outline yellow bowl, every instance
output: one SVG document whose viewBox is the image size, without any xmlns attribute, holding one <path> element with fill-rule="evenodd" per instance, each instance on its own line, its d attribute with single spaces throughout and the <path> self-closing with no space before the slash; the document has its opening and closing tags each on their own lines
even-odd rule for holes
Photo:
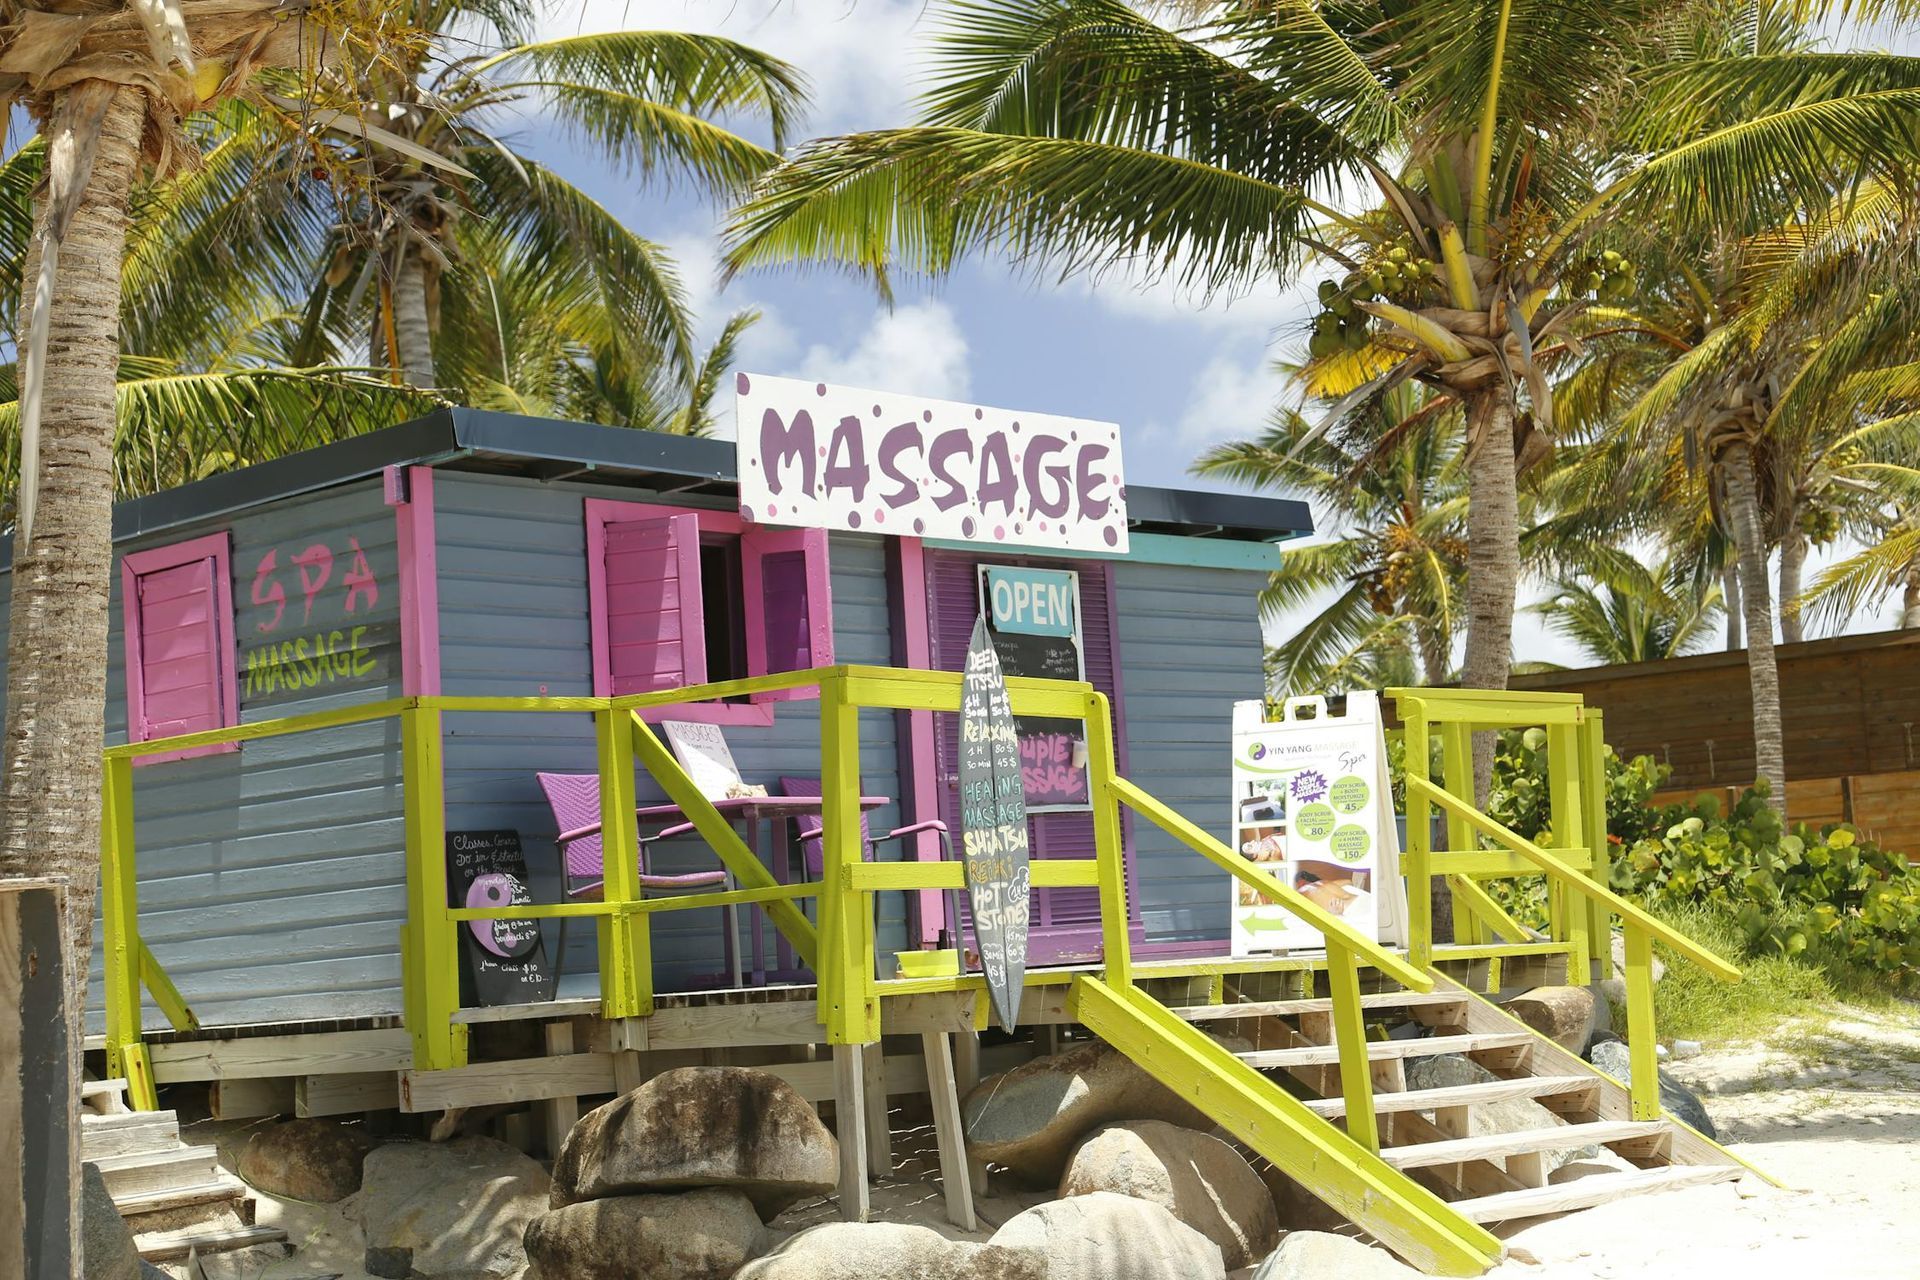
<svg viewBox="0 0 1920 1280">
<path fill-rule="evenodd" d="M 958 952 L 952 949 L 939 950 L 918 950 L 895 953 L 899 976 L 908 978 L 954 976 L 959 974 Z"/>
</svg>

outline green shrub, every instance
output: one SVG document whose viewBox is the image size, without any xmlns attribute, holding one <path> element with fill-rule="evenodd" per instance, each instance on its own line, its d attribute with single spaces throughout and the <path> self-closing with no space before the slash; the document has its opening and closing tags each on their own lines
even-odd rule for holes
<svg viewBox="0 0 1920 1280">
<path fill-rule="evenodd" d="M 1785 834 L 1762 785 L 1747 791 L 1724 819 L 1710 798 L 1666 812 L 1673 820 L 1660 835 L 1638 841 L 1613 862 L 1613 887 L 1665 910 L 1699 903 L 1728 914 L 1739 927 L 1747 955 L 1803 960 L 1840 973 L 1850 970 L 1875 974 L 1900 991 L 1920 987 L 1920 872 L 1863 837 L 1849 824 L 1837 824 L 1814 832 L 1804 825 Z"/>
<path fill-rule="evenodd" d="M 1666 977 L 1654 988 L 1656 1028 L 1663 1039 L 1724 1040 L 1760 1036 L 1780 1022 L 1831 1000 L 1836 992 L 1821 969 L 1776 954 L 1755 955 L 1742 960 L 1743 981 L 1729 985 L 1684 959 L 1657 948 L 1666 967 Z M 1718 954 L 1740 958 L 1746 950 L 1745 931 L 1729 912 L 1712 906 L 1690 903 L 1654 906 L 1657 915 L 1680 932 Z M 1616 1010 L 1615 1026 L 1625 1028 L 1625 1013 Z"/>
</svg>

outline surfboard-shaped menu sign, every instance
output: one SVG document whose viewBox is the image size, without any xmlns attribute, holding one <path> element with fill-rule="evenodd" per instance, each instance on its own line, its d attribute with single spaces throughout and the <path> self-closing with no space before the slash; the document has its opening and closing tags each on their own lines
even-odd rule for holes
<svg viewBox="0 0 1920 1280">
<path fill-rule="evenodd" d="M 1018 737 L 1000 664 L 983 616 L 976 620 L 967 654 L 962 697 L 958 772 L 964 872 L 983 974 L 1001 1027 L 1011 1032 L 1016 1024 L 1026 965 L 1029 918 L 1029 834 Z"/>
</svg>

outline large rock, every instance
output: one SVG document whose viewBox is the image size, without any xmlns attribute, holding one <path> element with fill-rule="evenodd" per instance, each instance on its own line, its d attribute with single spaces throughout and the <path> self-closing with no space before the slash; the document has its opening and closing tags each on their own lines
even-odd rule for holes
<svg viewBox="0 0 1920 1280">
<path fill-rule="evenodd" d="M 1584 1053 L 1593 1030 L 1596 1002 L 1592 993 L 1584 987 L 1554 986 L 1533 989 L 1509 1001 L 1504 1007 L 1508 1013 L 1576 1055 Z"/>
<path fill-rule="evenodd" d="M 1562 1118 L 1536 1101 L 1522 1098 L 1476 1103 L 1469 1111 L 1469 1137 L 1545 1128 L 1565 1123 Z M 1444 1054 L 1409 1060 L 1406 1065 L 1407 1089 L 1417 1090 L 1453 1087 L 1488 1082 L 1500 1077 L 1482 1065 L 1460 1055 Z M 1543 1152 L 1548 1171 L 1596 1151 L 1594 1146 L 1575 1146 Z"/>
<path fill-rule="evenodd" d="M 552 1207 L 609 1196 L 715 1186 L 743 1191 L 766 1221 L 802 1198 L 831 1192 L 838 1182 L 839 1158 L 836 1140 L 797 1091 L 775 1076 L 743 1067 L 689 1067 L 668 1071 L 583 1117 L 566 1137 L 553 1169 Z"/>
<path fill-rule="evenodd" d="M 1658 1070 L 1660 1101 L 1663 1109 L 1710 1139 L 1717 1139 L 1717 1130 L 1700 1099 L 1665 1070 Z M 1591 1048 L 1588 1058 L 1592 1065 L 1626 1085 L 1631 1085 L 1631 1059 L 1628 1044 L 1616 1037 L 1598 1039 Z"/>
<path fill-rule="evenodd" d="M 990 1244 L 1027 1252 L 1046 1261 L 1045 1280 L 1225 1280 L 1226 1269 L 1218 1246 L 1157 1204 L 1103 1191 L 1040 1204 L 1013 1217 L 992 1236 Z"/>
<path fill-rule="evenodd" d="M 505 1143 L 475 1135 L 445 1143 L 404 1142 L 381 1145 L 368 1154 L 363 1165 L 363 1192 L 358 1203 L 368 1252 L 383 1251 L 387 1257 L 408 1256 L 414 1275 L 449 1280 L 482 1280 L 520 1275 L 527 1262 L 523 1241 L 529 1224 L 547 1208 L 549 1178 L 539 1164 Z"/>
<path fill-rule="evenodd" d="M 1251 1280 L 1357 1280 L 1415 1280 L 1421 1273 L 1403 1264 L 1390 1253 L 1344 1236 L 1321 1232 L 1297 1232 L 1289 1234 L 1278 1249 L 1264 1260 L 1253 1272 Z"/>
<path fill-rule="evenodd" d="M 1624 1004 L 1626 1000 L 1625 971 L 1625 939 L 1621 933 L 1615 932 L 1611 939 L 1611 956 L 1614 976 L 1603 980 L 1596 985 L 1600 995 L 1612 1004 Z M 1651 970 L 1653 980 L 1656 984 L 1663 979 L 1665 972 L 1664 964 L 1657 955 L 1653 957 Z"/>
<path fill-rule="evenodd" d="M 96 1165 L 86 1162 L 82 1167 L 81 1230 L 83 1257 L 82 1280 L 140 1280 L 141 1262 L 125 1221 L 116 1207 Z"/>
<path fill-rule="evenodd" d="M 765 1229 L 750 1199 L 735 1189 L 705 1188 L 674 1194 L 647 1194 L 611 1197 L 572 1204 L 541 1215 L 526 1228 L 525 1249 L 538 1277 L 554 1280 L 728 1280 L 762 1248 Z"/>
<path fill-rule="evenodd" d="M 1227 1270 L 1248 1266 L 1272 1250 L 1279 1236 L 1275 1202 L 1263 1180 L 1237 1151 L 1216 1137 L 1156 1120 L 1112 1124 L 1095 1131 L 1074 1150 L 1058 1189 L 1062 1198 L 1107 1191 L 1156 1203 L 1218 1246 Z"/>
<path fill-rule="evenodd" d="M 963 1101 L 963 1125 L 969 1152 L 979 1159 L 1005 1166 L 1019 1176 L 1042 1186 L 1057 1182 L 1076 1143 L 1100 1125 L 1121 1121 L 1157 1119 L 1190 1128 L 1209 1129 L 1214 1122 L 1111 1047 L 1096 1041 L 1027 1062 L 1013 1070 L 981 1081 Z"/>
<path fill-rule="evenodd" d="M 737 1273 L 738 1280 L 1049 1280 L 1045 1259 L 1034 1253 L 994 1245 L 950 1240 L 927 1226 L 885 1223 L 841 1223 L 829 1223 L 799 1232 L 770 1253 L 750 1263 Z"/>
<path fill-rule="evenodd" d="M 373 1145 L 363 1131 L 325 1118 L 304 1118 L 268 1125 L 253 1132 L 240 1154 L 237 1169 L 238 1175 L 256 1189 L 277 1197 L 316 1203 L 335 1203 L 362 1188 L 362 1163 Z"/>
</svg>

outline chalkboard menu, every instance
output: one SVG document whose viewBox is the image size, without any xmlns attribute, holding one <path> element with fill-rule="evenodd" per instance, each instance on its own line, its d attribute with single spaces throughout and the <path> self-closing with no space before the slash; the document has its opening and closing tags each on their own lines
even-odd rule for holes
<svg viewBox="0 0 1920 1280">
<path fill-rule="evenodd" d="M 1084 679 L 1080 632 L 1078 575 L 1068 571 L 982 564 L 980 570 L 983 612 L 1006 675 L 1074 681 Z M 1015 717 L 1021 759 L 1024 794 L 1031 811 L 1089 808 L 1090 800 L 1082 722 L 1068 718 Z"/>
<path fill-rule="evenodd" d="M 967 654 L 962 696 L 958 774 L 965 877 L 982 969 L 1000 1025 L 1010 1032 L 1015 1026 L 1024 979 L 1029 923 L 1029 834 L 1018 741 L 999 660 L 984 617 L 977 619 Z"/>
<path fill-rule="evenodd" d="M 462 984 L 462 1004 L 485 1006 L 540 1002 L 553 999 L 555 980 L 547 965 L 539 922 L 531 919 L 469 920 L 462 932 L 465 961 Z M 526 885 L 527 871 L 517 830 L 451 831 L 446 834 L 449 904 L 456 907 L 495 908 L 534 901 Z"/>
</svg>

